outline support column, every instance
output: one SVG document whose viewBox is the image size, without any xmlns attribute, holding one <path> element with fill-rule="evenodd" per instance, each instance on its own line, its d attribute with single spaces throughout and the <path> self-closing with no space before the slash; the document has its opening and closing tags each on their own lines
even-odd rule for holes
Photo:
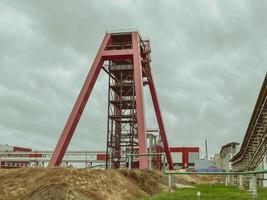
<svg viewBox="0 0 267 200">
<path fill-rule="evenodd" d="M 150 133 L 148 134 L 149 142 L 149 153 L 152 153 L 153 152 L 152 148 L 153 150 L 153 139 L 154 137 L 152 133 Z M 152 170 L 152 158 L 154 158 L 150 155 L 148 159 L 149 159 L 149 170 Z"/>
<path fill-rule="evenodd" d="M 173 168 L 173 164 L 170 152 L 168 141 L 166 135 L 165 128 L 163 120 L 161 113 L 159 104 L 157 96 L 156 89 L 154 85 L 153 77 L 152 76 L 152 72 L 150 75 L 151 82 L 150 80 L 149 87 L 150 91 L 154 108 L 155 111 L 158 124 L 161 138 L 163 143 L 164 150 L 168 164 L 169 164 L 169 169 L 172 170 Z"/>
<path fill-rule="evenodd" d="M 263 187 L 267 187 L 267 173 L 264 173 L 263 176 L 263 180 L 264 178 L 263 183 Z M 263 160 L 263 169 L 267 169 L 267 155 L 266 155 Z"/>
<path fill-rule="evenodd" d="M 168 174 L 168 186 L 171 187 L 172 185 L 171 174 Z"/>
<path fill-rule="evenodd" d="M 253 190 L 253 180 L 251 176 L 249 179 L 249 191 L 252 192 Z"/>
<path fill-rule="evenodd" d="M 69 144 L 82 114 L 86 104 L 89 98 L 96 81 L 97 78 L 101 70 L 102 66 L 104 59 L 103 61 L 102 55 L 103 55 L 109 39 L 110 38 L 110 34 L 106 34 L 100 47 L 91 68 L 78 97 L 74 105 L 70 115 L 66 123 L 59 140 L 54 151 L 50 160 L 48 166 L 51 167 L 59 166 L 61 162 Z"/>
<path fill-rule="evenodd" d="M 257 183 L 256 176 L 255 173 L 252 177 L 252 189 L 253 199 L 257 200 L 255 199 L 257 199 Z"/>
<path fill-rule="evenodd" d="M 243 176 L 241 175 L 239 175 L 239 188 L 243 188 Z"/>
<path fill-rule="evenodd" d="M 143 81 L 142 70 L 140 52 L 140 48 L 139 37 L 138 32 L 133 32 L 132 34 L 133 52 L 134 72 L 135 89 L 136 97 L 136 108 L 138 136 L 139 152 L 139 154 L 147 154 L 146 133 L 145 123 L 144 106 Z M 140 156 L 139 159 L 139 169 L 147 169 L 148 167 L 148 161 L 147 156 Z"/>
<path fill-rule="evenodd" d="M 128 160 L 129 166 L 128 167 L 131 171 L 132 167 L 132 158 L 134 157 L 130 156 L 132 157 L 128 156 Z"/>
</svg>

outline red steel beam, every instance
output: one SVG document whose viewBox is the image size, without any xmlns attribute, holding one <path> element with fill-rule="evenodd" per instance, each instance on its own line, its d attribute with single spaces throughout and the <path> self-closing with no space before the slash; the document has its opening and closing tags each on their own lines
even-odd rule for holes
<svg viewBox="0 0 267 200">
<path fill-rule="evenodd" d="M 149 87 L 153 103 L 154 108 L 156 115 L 157 120 L 160 132 L 161 137 L 163 144 L 164 150 L 169 167 L 169 170 L 172 170 L 173 168 L 173 164 L 170 152 L 170 148 L 169 147 L 164 124 L 162 117 L 158 100 L 156 90 L 154 85 L 153 76 L 152 78 L 152 74 L 150 71 L 150 77 L 151 81 L 149 81 Z"/>
<path fill-rule="evenodd" d="M 114 58 L 115 56 L 119 56 L 124 57 L 122 56 L 127 57 L 128 55 L 128 57 L 132 56 L 133 52 L 132 49 L 124 49 L 122 50 L 111 50 L 105 51 L 103 55 L 106 57 L 109 57 Z"/>
<path fill-rule="evenodd" d="M 132 33 L 133 53 L 134 75 L 135 86 L 136 100 L 137 123 L 138 134 L 139 154 L 146 154 L 147 152 L 146 131 L 145 124 L 144 105 L 143 82 L 142 73 L 140 46 L 139 36 L 138 32 L 134 32 Z M 139 169 L 147 169 L 148 167 L 148 161 L 147 156 L 140 156 L 139 159 Z"/>
<path fill-rule="evenodd" d="M 69 117 L 66 123 L 62 133 L 54 151 L 54 152 L 49 162 L 49 167 L 54 167 L 60 165 L 74 132 L 79 121 L 85 106 L 89 98 L 97 78 L 101 70 L 104 61 L 102 55 L 103 55 L 111 34 L 107 33 L 104 38 L 94 61 L 87 77 L 78 97 L 76 101 Z"/>
<path fill-rule="evenodd" d="M 132 32 L 132 40 L 133 48 L 130 50 L 115 50 L 104 51 L 111 37 L 111 33 L 107 33 L 104 38 L 84 84 L 76 101 L 58 142 L 55 149 L 51 159 L 49 162 L 49 166 L 52 167 L 60 165 L 61 162 L 65 153 L 79 121 L 86 104 L 89 98 L 97 78 L 101 70 L 104 60 L 109 59 L 116 60 L 128 58 L 133 59 L 134 69 L 134 76 L 135 86 L 136 100 L 137 124 L 138 134 L 139 154 L 147 154 L 146 129 L 145 124 L 144 105 L 143 82 L 141 59 L 140 44 L 140 38 L 138 32 Z M 152 76 L 149 82 L 149 86 L 157 119 L 164 148 L 168 163 L 170 169 L 173 169 L 173 165 L 167 140 L 164 126 L 153 81 Z M 148 169 L 148 160 L 146 156 L 139 158 L 139 169 Z"/>
</svg>

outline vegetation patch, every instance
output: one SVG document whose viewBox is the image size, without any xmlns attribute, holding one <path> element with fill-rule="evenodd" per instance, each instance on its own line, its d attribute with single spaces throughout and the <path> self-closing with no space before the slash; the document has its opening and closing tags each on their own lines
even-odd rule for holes
<svg viewBox="0 0 267 200">
<path fill-rule="evenodd" d="M 150 198 L 144 198 L 141 200 L 190 200 L 194 199 L 198 200 L 231 200 L 235 199 L 242 200 L 252 200 L 252 194 L 244 190 L 242 190 L 236 187 L 227 187 L 221 184 L 204 184 L 202 185 L 197 185 L 196 184 L 194 188 L 180 188 L 176 190 L 173 192 L 168 192 L 162 193 Z M 258 188 L 258 200 L 267 200 L 267 188 Z M 199 197 L 198 198 L 197 193 L 201 193 Z"/>
</svg>

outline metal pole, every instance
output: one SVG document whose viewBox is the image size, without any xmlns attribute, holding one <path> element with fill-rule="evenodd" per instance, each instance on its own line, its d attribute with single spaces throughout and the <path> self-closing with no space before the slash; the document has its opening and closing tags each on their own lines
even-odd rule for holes
<svg viewBox="0 0 267 200">
<path fill-rule="evenodd" d="M 243 188 L 243 176 L 241 175 L 239 175 L 239 188 Z"/>
<path fill-rule="evenodd" d="M 207 139 L 205 139 L 205 155 L 206 153 L 205 157 L 207 161 L 208 159 L 208 150 Z"/>
<path fill-rule="evenodd" d="M 87 154 L 85 154 L 85 168 L 89 167 L 86 165 L 88 165 L 87 162 Z"/>
<path fill-rule="evenodd" d="M 165 155 L 161 155 L 163 156 L 163 172 L 165 172 L 166 168 L 166 160 Z"/>
<path fill-rule="evenodd" d="M 169 174 L 168 177 L 168 185 L 170 188 L 172 184 L 171 183 L 171 174 Z"/>
<path fill-rule="evenodd" d="M 149 136 L 149 153 L 152 153 L 153 141 L 153 134 L 151 133 L 147 136 Z M 152 156 L 149 156 L 149 170 L 152 170 Z"/>
<path fill-rule="evenodd" d="M 107 121 L 107 131 L 106 146 L 106 159 L 105 168 L 108 169 L 109 164 L 108 162 L 112 160 L 110 159 L 109 158 L 109 145 L 110 129 L 110 119 L 108 116 Z M 108 79 L 108 103 L 107 112 L 109 115 L 110 111 L 110 85 L 111 79 L 109 74 Z M 108 69 L 109 71 L 110 69 L 111 62 L 109 60 Z M 111 167 L 111 164 L 110 165 Z"/>
<path fill-rule="evenodd" d="M 132 168 L 132 157 L 130 156 L 128 156 L 129 169 L 131 170 Z"/>
<path fill-rule="evenodd" d="M 253 199 L 256 200 L 257 198 L 257 187 L 256 176 L 257 175 L 253 174 L 252 179 L 252 187 Z"/>
<path fill-rule="evenodd" d="M 186 175 L 184 174 L 188 175 L 191 174 L 208 175 L 249 175 L 258 174 L 262 174 L 266 173 L 267 175 L 267 169 L 263 170 L 253 171 L 239 172 L 241 171 L 233 172 L 183 172 L 172 170 L 167 170 L 163 172 L 166 174 L 181 174 Z"/>
</svg>

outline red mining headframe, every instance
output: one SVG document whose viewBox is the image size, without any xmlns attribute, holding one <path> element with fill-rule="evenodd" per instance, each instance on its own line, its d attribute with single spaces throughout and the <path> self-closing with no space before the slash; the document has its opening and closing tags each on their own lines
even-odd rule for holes
<svg viewBox="0 0 267 200">
<path fill-rule="evenodd" d="M 159 105 L 150 65 L 150 44 L 148 40 L 142 40 L 138 32 L 124 32 L 122 33 L 106 33 L 95 59 L 78 97 L 62 133 L 49 163 L 50 167 L 58 166 L 61 162 L 77 125 L 94 86 L 101 69 L 103 69 L 109 76 L 108 107 L 107 144 L 107 151 L 108 159 L 106 164 L 113 168 L 118 168 L 126 166 L 127 158 L 127 153 L 133 153 L 137 148 L 139 154 L 147 154 L 147 148 L 143 89 L 144 85 L 149 85 L 151 95 L 161 137 L 169 168 L 172 169 L 173 165 L 171 157 L 163 121 Z M 139 157 L 139 168 L 144 169 L 148 168 L 148 160 L 146 156 Z"/>
</svg>

